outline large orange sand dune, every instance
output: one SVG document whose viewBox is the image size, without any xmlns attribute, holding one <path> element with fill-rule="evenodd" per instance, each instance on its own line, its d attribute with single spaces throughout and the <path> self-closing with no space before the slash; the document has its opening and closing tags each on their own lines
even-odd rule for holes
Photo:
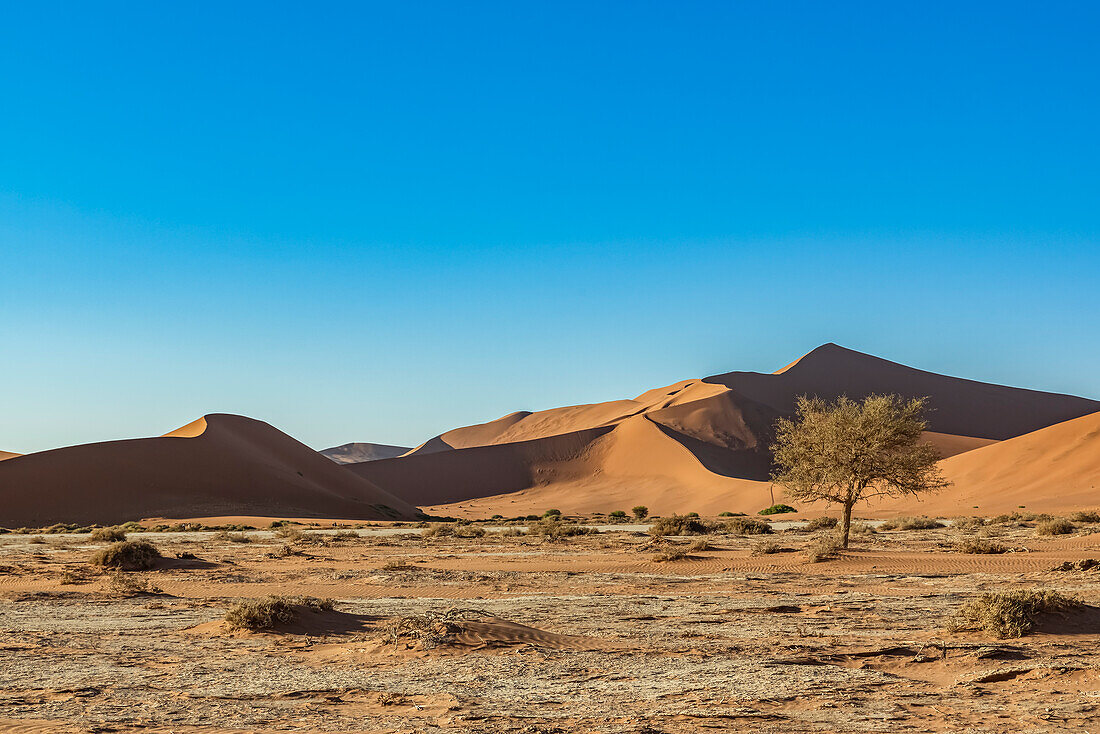
<svg viewBox="0 0 1100 734">
<path fill-rule="evenodd" d="M 146 517 L 190 517 L 206 515 L 237 515 L 374 519 L 413 518 L 417 513 L 414 507 L 343 468 L 267 424 L 237 415 L 209 415 L 162 437 L 94 443 L 34 453 L 0 462 L 0 527 L 37 526 L 59 522 L 112 523 Z"/>
</svg>

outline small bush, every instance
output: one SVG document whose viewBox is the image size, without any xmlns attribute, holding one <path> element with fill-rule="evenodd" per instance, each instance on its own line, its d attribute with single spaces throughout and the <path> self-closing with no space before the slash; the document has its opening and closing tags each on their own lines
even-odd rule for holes
<svg viewBox="0 0 1100 734">
<path fill-rule="evenodd" d="M 798 513 L 797 509 L 785 504 L 775 504 L 758 512 L 761 515 L 768 515 L 788 513 Z"/>
<path fill-rule="evenodd" d="M 126 540 L 126 533 L 120 526 L 97 528 L 91 532 L 89 540 L 92 542 L 118 542 Z"/>
<path fill-rule="evenodd" d="M 767 523 L 753 518 L 741 517 L 737 517 L 722 524 L 723 531 L 731 534 L 744 535 L 755 535 L 770 534 L 773 532 L 771 526 Z"/>
<path fill-rule="evenodd" d="M 215 540 L 236 543 L 249 543 L 253 542 L 253 537 L 244 533 L 232 533 L 225 530 L 222 530 L 215 533 L 212 537 Z"/>
<path fill-rule="evenodd" d="M 562 514 L 560 510 L 556 509 L 549 509 L 544 512 L 542 517 L 545 518 L 556 517 L 560 518 Z"/>
<path fill-rule="evenodd" d="M 728 517 L 743 516 L 745 513 L 736 513 L 729 511 L 724 511 L 720 513 L 719 512 L 718 517 Z"/>
<path fill-rule="evenodd" d="M 688 558 L 688 553 L 685 549 L 679 548 L 672 548 L 658 552 L 653 556 L 653 560 L 657 562 L 667 562 L 681 560 Z"/>
<path fill-rule="evenodd" d="M 41 536 L 32 536 L 28 541 L 29 543 L 34 544 L 45 544 L 46 540 Z"/>
<path fill-rule="evenodd" d="M 881 525 L 881 529 L 888 530 L 923 530 L 941 528 L 945 526 L 942 523 L 936 520 L 926 517 L 898 517 L 886 521 Z"/>
<path fill-rule="evenodd" d="M 1064 518 L 1055 518 L 1053 519 L 1041 521 L 1036 527 L 1036 534 L 1041 535 L 1063 535 L 1072 533 L 1076 530 L 1076 526 L 1071 522 Z"/>
<path fill-rule="evenodd" d="M 296 597 L 270 596 L 266 598 L 239 602 L 229 609 L 224 617 L 229 629 L 267 630 L 282 624 L 287 624 L 295 620 L 300 609 L 316 612 L 333 610 L 333 600 L 310 597 Z"/>
<path fill-rule="evenodd" d="M 645 519 L 649 515 L 649 510 L 647 506 L 641 505 L 632 507 L 631 511 L 634 517 L 639 520 Z"/>
<path fill-rule="evenodd" d="M 836 558 L 841 550 L 842 544 L 836 537 L 830 536 L 823 536 L 807 547 L 806 552 L 806 558 L 809 563 L 817 563 Z"/>
<path fill-rule="evenodd" d="M 361 537 L 358 532 L 351 530 L 337 530 L 331 537 L 331 541 L 338 542 L 356 540 Z"/>
<path fill-rule="evenodd" d="M 957 541 L 953 544 L 954 549 L 960 553 L 973 554 L 999 554 L 1006 553 L 1008 549 L 1002 545 L 998 543 L 990 541 L 984 538 L 970 538 Z"/>
<path fill-rule="evenodd" d="M 144 540 L 117 542 L 97 552 L 91 559 L 92 564 L 104 567 L 117 568 L 124 570 L 143 570 L 151 568 L 161 555 L 155 546 Z"/>
<path fill-rule="evenodd" d="M 455 523 L 436 523 L 423 530 L 420 536 L 425 538 L 440 537 L 473 538 L 480 538 L 485 536 L 486 532 L 483 528 L 466 525 L 459 525 Z"/>
<path fill-rule="evenodd" d="M 717 530 L 716 526 L 696 518 L 686 516 L 673 515 L 673 516 L 660 518 L 654 521 L 649 530 L 650 535 L 661 536 L 679 536 L 708 534 Z"/>
<path fill-rule="evenodd" d="M 850 536 L 866 536 L 875 534 L 875 529 L 869 524 L 865 522 L 852 522 L 850 528 Z"/>
<path fill-rule="evenodd" d="M 766 541 L 756 545 L 752 551 L 752 556 L 767 555 L 774 554 L 783 552 L 787 549 L 784 548 L 778 543 L 774 541 Z"/>
<path fill-rule="evenodd" d="M 987 523 L 984 518 L 978 517 L 963 516 L 950 519 L 950 526 L 955 529 L 964 531 L 975 530 L 985 527 Z"/>
<path fill-rule="evenodd" d="M 117 569 L 111 576 L 107 591 L 113 595 L 126 597 L 149 594 L 159 594 L 163 591 L 154 585 L 146 575 L 136 574 L 126 574 Z"/>
<path fill-rule="evenodd" d="M 566 537 L 594 534 L 598 532 L 593 528 L 562 523 L 558 516 L 549 516 L 531 524 L 528 528 L 527 534 L 533 536 L 541 536 L 551 540 L 556 540 Z"/>
<path fill-rule="evenodd" d="M 302 539 L 305 534 L 298 529 L 288 524 L 282 524 L 274 527 L 274 535 L 279 538 L 289 541 L 297 541 Z"/>
<path fill-rule="evenodd" d="M 707 538 L 701 538 L 694 541 L 688 548 L 689 552 L 700 552 L 712 550 L 713 546 Z"/>
<path fill-rule="evenodd" d="M 950 626 L 952 630 L 975 629 L 986 631 L 1002 638 L 1023 636 L 1033 629 L 1040 615 L 1048 613 L 1069 611 L 1083 606 L 1078 599 L 1065 596 L 1053 591 L 1015 591 L 1004 593 L 988 593 L 970 602 L 959 611 Z"/>
<path fill-rule="evenodd" d="M 621 510 L 616 510 L 609 513 L 609 521 L 619 523 L 628 521 L 628 516 L 626 512 Z"/>
<path fill-rule="evenodd" d="M 835 528 L 839 522 L 837 518 L 823 516 L 809 520 L 803 529 L 807 532 L 815 532 Z"/>
<path fill-rule="evenodd" d="M 1077 511 L 1072 514 L 1069 519 L 1074 522 L 1081 523 L 1100 523 L 1100 512 L 1094 511 Z"/>
</svg>

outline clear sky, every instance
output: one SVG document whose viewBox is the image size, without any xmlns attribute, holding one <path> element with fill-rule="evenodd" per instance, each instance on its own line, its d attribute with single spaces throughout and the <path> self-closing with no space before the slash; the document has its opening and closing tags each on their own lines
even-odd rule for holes
<svg viewBox="0 0 1100 734">
<path fill-rule="evenodd" d="M 414 445 L 444 430 L 511 412 L 625 397 L 674 381 L 737 369 L 771 371 L 828 340 L 928 370 L 1100 398 L 1100 4 L 1089 2 L 584 2 L 199 3 L 8 3 L 0 37 L 0 450 L 33 451 L 79 442 L 159 434 L 209 412 L 235 412 L 266 420 L 318 449 L 352 440 Z"/>
</svg>

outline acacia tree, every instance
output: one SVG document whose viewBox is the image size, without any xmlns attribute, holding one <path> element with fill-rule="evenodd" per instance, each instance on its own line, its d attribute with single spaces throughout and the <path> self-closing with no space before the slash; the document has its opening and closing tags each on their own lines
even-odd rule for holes
<svg viewBox="0 0 1100 734">
<path fill-rule="evenodd" d="M 839 504 L 844 508 L 841 529 L 842 547 L 848 548 L 852 509 L 858 501 L 872 497 L 914 495 L 938 490 L 947 486 L 937 467 L 938 455 L 933 447 L 919 440 L 927 425 L 923 417 L 927 398 L 905 399 L 896 395 L 871 395 L 860 402 L 842 396 L 833 403 L 803 396 L 798 399 L 796 416 L 792 419 L 781 418 L 776 425 L 776 444 L 772 447 L 776 468 L 772 477 L 774 482 L 783 486 L 790 497 L 809 502 L 822 501 Z"/>
</svg>

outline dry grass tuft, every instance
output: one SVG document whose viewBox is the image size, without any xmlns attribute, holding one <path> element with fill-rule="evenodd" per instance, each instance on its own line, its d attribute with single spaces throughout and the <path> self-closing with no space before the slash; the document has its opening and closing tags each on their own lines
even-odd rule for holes
<svg viewBox="0 0 1100 734">
<path fill-rule="evenodd" d="M 125 570 L 145 570 L 151 568 L 161 555 L 157 548 L 146 540 L 116 542 L 93 555 L 90 562 L 94 565 Z"/>
<path fill-rule="evenodd" d="M 91 532 L 89 540 L 92 542 L 120 542 L 126 540 L 126 533 L 123 528 L 116 526 L 109 527 L 97 528 Z"/>
<path fill-rule="evenodd" d="M 486 532 L 483 528 L 464 525 L 460 525 L 456 523 L 434 523 L 422 531 L 421 537 L 428 538 L 445 537 L 468 538 L 480 538 L 485 536 Z"/>
<path fill-rule="evenodd" d="M 1000 544 L 984 538 L 965 538 L 957 541 L 952 545 L 956 552 L 968 554 L 1002 554 L 1008 551 L 1006 547 Z"/>
<path fill-rule="evenodd" d="M 1076 531 L 1076 526 L 1071 522 L 1064 518 L 1055 518 L 1042 521 L 1036 526 L 1036 534 L 1049 536 L 1070 534 Z"/>
<path fill-rule="evenodd" d="M 817 539 L 806 548 L 806 560 L 811 563 L 816 563 L 837 558 L 842 547 L 840 540 L 834 536 L 830 535 L 825 535 Z"/>
<path fill-rule="evenodd" d="M 265 630 L 272 629 L 279 625 L 292 623 L 297 617 L 299 611 L 303 609 L 315 612 L 332 611 L 334 604 L 331 599 L 319 599 L 312 597 L 298 597 L 270 596 L 265 598 L 241 601 L 231 607 L 224 617 L 229 629 Z"/>
<path fill-rule="evenodd" d="M 786 552 L 789 550 L 783 547 L 778 543 L 774 541 L 765 541 L 754 546 L 752 553 L 753 556 L 768 555 Z"/>
<path fill-rule="evenodd" d="M 401 617 L 390 621 L 384 628 L 384 641 L 398 645 L 403 640 L 409 640 L 424 649 L 430 649 L 452 642 L 455 634 L 461 631 L 461 622 L 465 620 L 482 620 L 492 616 L 482 610 L 453 607 L 441 612 L 428 612 L 423 615 Z"/>
<path fill-rule="evenodd" d="M 970 602 L 960 610 L 950 624 L 952 631 L 965 630 L 982 630 L 1002 638 L 1023 636 L 1033 629 L 1040 615 L 1075 610 L 1082 606 L 1081 600 L 1065 596 L 1053 591 L 1012 591 L 1014 592 L 985 594 Z"/>
<path fill-rule="evenodd" d="M 771 526 L 766 522 L 752 518 L 744 517 L 737 517 L 722 523 L 722 532 L 739 535 L 755 535 L 770 534 L 773 532 Z"/>
<path fill-rule="evenodd" d="M 806 532 L 815 532 L 823 530 L 827 530 L 835 528 L 839 523 L 838 518 L 823 516 L 809 520 L 802 530 Z"/>
<path fill-rule="evenodd" d="M 149 578 L 142 574 L 127 574 L 117 569 L 111 575 L 107 589 L 108 593 L 118 596 L 127 597 L 150 594 L 159 594 L 163 591 L 153 584 Z"/>
<path fill-rule="evenodd" d="M 1072 522 L 1081 523 L 1100 523 L 1100 512 L 1094 511 L 1078 511 L 1071 514 L 1069 518 Z"/>
<path fill-rule="evenodd" d="M 924 517 L 899 517 L 885 521 L 880 527 L 884 530 L 921 530 L 943 528 L 944 524 L 932 518 Z"/>
</svg>

